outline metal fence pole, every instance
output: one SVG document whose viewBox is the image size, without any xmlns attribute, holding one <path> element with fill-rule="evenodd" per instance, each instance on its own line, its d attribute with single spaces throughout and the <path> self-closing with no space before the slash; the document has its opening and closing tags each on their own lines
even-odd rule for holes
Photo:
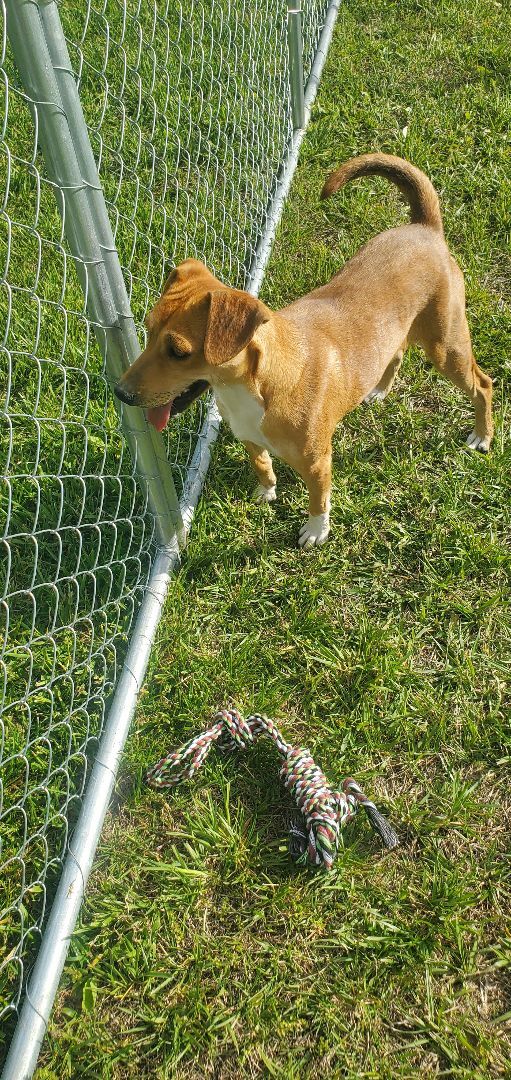
<svg viewBox="0 0 511 1080">
<path fill-rule="evenodd" d="M 67 50 L 54 0 L 6 0 L 11 41 L 28 95 L 32 101 L 37 134 L 63 215 L 68 239 L 110 377 L 130 362 L 138 348 L 135 330 Z M 34 1068 L 73 931 L 132 716 L 146 667 L 178 549 L 174 542 L 157 554 L 133 632 L 127 658 L 117 685 L 76 828 L 70 844 L 61 879 L 31 976 L 2 1080 L 29 1080 Z M 276 189 L 272 178 L 273 199 L 269 199 L 261 236 L 247 286 L 250 292 L 257 293 L 316 90 L 340 0 L 331 0 L 305 94 L 303 124 L 284 145 L 285 154 Z M 186 536 L 202 485 L 219 420 L 212 405 L 198 438 L 179 508 Z M 131 447 L 148 484 L 165 486 L 160 474 L 162 439 L 148 441 L 146 428 L 136 420 L 127 432 Z M 155 507 L 160 540 L 170 522 L 169 503 L 164 497 Z M 286 50 L 286 38 L 279 20 L 281 50 Z M 65 170 L 61 163 L 62 147 L 65 143 Z M 285 61 L 278 66 L 284 80 Z M 291 106 L 286 96 L 286 116 Z"/>
<path fill-rule="evenodd" d="M 103 355 L 108 379 L 114 382 L 136 357 L 140 350 L 97 172 L 57 9 L 53 1 L 41 4 L 34 0 L 6 0 L 8 36 L 26 92 L 32 102 L 38 137 L 63 219 L 67 238 L 86 300 L 87 309 Z M 162 438 L 148 426 L 141 410 L 130 409 L 122 413 L 123 429 L 150 509 L 154 515 L 157 538 L 161 544 L 171 543 L 183 531 L 178 501 Z"/>
<path fill-rule="evenodd" d="M 289 57 L 290 87 L 293 123 L 294 130 L 304 128 L 305 118 L 304 85 L 302 28 L 301 23 L 301 0 L 295 0 L 295 4 L 290 0 L 288 7 L 288 39 Z"/>
<path fill-rule="evenodd" d="M 275 193 L 267 208 L 265 232 L 258 243 L 250 269 L 248 289 L 253 295 L 257 295 L 261 286 L 266 265 L 269 258 L 277 227 L 296 167 L 300 150 L 318 88 L 340 6 L 342 0 L 331 0 L 304 95 L 304 111 L 303 126 L 295 130 L 289 152 L 283 164 Z"/>
<path fill-rule="evenodd" d="M 81 904 L 115 780 L 118 766 L 148 662 L 151 649 L 177 553 L 165 548 L 155 558 L 150 578 L 134 629 L 132 641 L 111 707 L 107 724 L 87 787 L 78 822 L 72 837 L 35 965 L 27 987 L 25 1002 L 12 1040 L 1 1080 L 28 1080 L 33 1073 Z"/>
<path fill-rule="evenodd" d="M 177 547 L 166 546 L 157 553 L 132 635 L 130 645 L 109 711 L 107 722 L 95 760 L 78 819 L 69 847 L 42 940 L 26 991 L 25 999 L 0 1080 L 30 1080 L 34 1071 L 82 902 L 117 774 L 119 764 L 143 682 L 170 581 L 179 557 Z M 220 418 L 213 404 L 190 466 L 190 479 L 180 504 L 185 538 L 188 534 L 209 464 L 211 448 L 217 435 Z"/>
</svg>

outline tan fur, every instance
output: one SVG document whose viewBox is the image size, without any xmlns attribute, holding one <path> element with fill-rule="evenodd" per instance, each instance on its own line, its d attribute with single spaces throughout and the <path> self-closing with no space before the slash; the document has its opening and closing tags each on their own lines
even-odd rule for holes
<svg viewBox="0 0 511 1080">
<path fill-rule="evenodd" d="M 332 434 L 340 419 L 367 397 L 386 395 L 393 382 L 405 348 L 413 342 L 421 345 L 437 370 L 463 391 L 475 407 L 475 429 L 470 444 L 487 450 L 493 433 L 491 405 L 492 381 L 475 363 L 466 317 L 463 275 L 445 245 L 438 199 L 431 183 L 418 169 L 401 159 L 377 153 L 353 159 L 334 172 L 325 183 L 324 198 L 358 176 L 382 175 L 394 182 L 410 202 L 412 223 L 382 233 L 373 238 L 327 283 L 276 313 L 250 295 L 224 286 L 199 261 L 187 260 L 171 274 L 163 294 L 148 318 L 148 346 L 123 377 L 116 388 L 123 399 L 145 407 L 167 403 L 197 379 L 207 380 L 221 400 L 224 388 L 243 388 L 243 410 L 253 400 L 253 414 L 260 417 L 261 445 L 251 437 L 244 440 L 261 485 L 270 489 L 276 482 L 268 448 L 294 468 L 307 484 L 311 527 L 300 543 L 321 543 L 328 532 Z M 175 346 L 190 353 L 185 359 L 169 358 L 168 349 Z M 232 391 L 223 398 L 237 401 Z M 317 522 L 322 514 L 321 538 Z"/>
</svg>

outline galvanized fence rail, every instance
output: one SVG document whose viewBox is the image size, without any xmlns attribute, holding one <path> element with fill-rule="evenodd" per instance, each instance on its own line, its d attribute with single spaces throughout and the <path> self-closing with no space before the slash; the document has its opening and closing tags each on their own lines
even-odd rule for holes
<svg viewBox="0 0 511 1080">
<path fill-rule="evenodd" d="M 165 440 L 147 425 L 142 411 L 116 412 L 109 386 L 139 353 L 144 316 L 158 295 L 170 266 L 189 255 L 201 258 L 226 282 L 257 294 L 319 80 L 340 0 L 217 0 L 186 5 L 167 0 L 86 0 L 81 4 L 51 0 L 0 0 L 0 132 L 0 1013 L 5 1047 L 18 1017 L 3 1075 L 6 1080 L 32 1076 L 68 949 L 173 568 L 188 533 L 219 424 L 214 404 L 201 402 L 172 425 Z"/>
</svg>

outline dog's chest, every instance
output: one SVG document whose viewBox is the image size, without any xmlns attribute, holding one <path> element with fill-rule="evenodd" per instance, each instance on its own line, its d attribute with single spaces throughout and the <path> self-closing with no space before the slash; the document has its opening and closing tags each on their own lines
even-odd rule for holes
<svg viewBox="0 0 511 1080">
<path fill-rule="evenodd" d="M 214 392 L 220 413 L 229 425 L 234 435 L 239 439 L 245 442 L 252 442 L 260 446 L 271 449 L 270 444 L 260 428 L 265 415 L 265 410 L 258 400 L 243 386 L 238 386 L 231 386 L 215 387 Z"/>
</svg>

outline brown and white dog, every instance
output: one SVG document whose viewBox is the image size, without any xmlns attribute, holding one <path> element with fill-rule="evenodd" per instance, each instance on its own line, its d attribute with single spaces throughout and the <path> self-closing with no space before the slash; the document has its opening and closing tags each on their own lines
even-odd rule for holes
<svg viewBox="0 0 511 1080">
<path fill-rule="evenodd" d="M 299 544 L 303 547 L 323 544 L 329 532 L 332 436 L 340 419 L 362 401 L 385 398 L 392 385 L 408 344 L 419 343 L 438 371 L 460 388 L 475 406 L 475 428 L 467 441 L 470 448 L 488 451 L 492 436 L 492 381 L 475 363 L 466 317 L 463 275 L 446 246 L 437 194 L 428 178 L 409 162 L 386 154 L 369 154 L 349 160 L 327 179 L 321 196 L 329 197 L 351 179 L 377 174 L 394 182 L 411 206 L 411 223 L 379 234 L 368 243 L 327 283 L 276 313 L 248 293 L 222 285 L 201 262 L 189 258 L 170 274 L 161 297 L 147 318 L 148 345 L 114 388 L 122 402 L 147 408 L 147 419 L 158 429 L 211 385 L 221 414 L 246 447 L 259 482 L 255 497 L 271 503 L 276 497 L 276 480 L 270 455 L 274 453 L 295 469 L 306 483 L 309 495 L 309 518 L 300 530 Z"/>
</svg>

